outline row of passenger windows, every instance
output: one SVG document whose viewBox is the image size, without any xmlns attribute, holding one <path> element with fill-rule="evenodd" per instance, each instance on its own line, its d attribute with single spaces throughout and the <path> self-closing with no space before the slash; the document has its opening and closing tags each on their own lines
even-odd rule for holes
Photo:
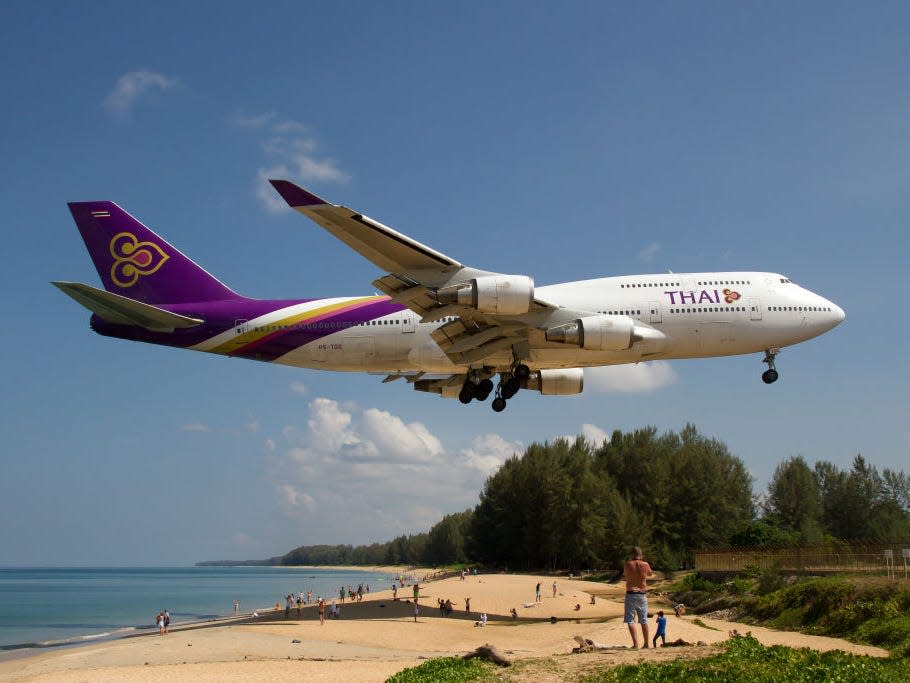
<svg viewBox="0 0 910 683">
<path fill-rule="evenodd" d="M 729 306 L 725 307 L 708 307 L 686 308 L 677 309 L 673 308 L 668 309 L 670 313 L 674 314 L 683 313 L 722 312 L 744 312 L 748 309 L 744 307 L 736 306 Z"/>
<path fill-rule="evenodd" d="M 623 311 L 600 311 L 597 313 L 608 315 L 625 315 L 629 316 L 636 315 L 640 315 L 642 311 L 638 310 L 627 310 Z"/>
<path fill-rule="evenodd" d="M 313 330 L 336 329 L 345 329 L 350 327 L 359 326 L 394 325 L 403 323 L 405 321 L 398 319 L 392 320 L 374 320 L 361 323 L 356 323 L 352 321 L 325 321 L 313 323 L 299 323 L 291 325 L 270 325 L 255 327 L 253 331 L 262 332 L 289 330 Z"/>
<path fill-rule="evenodd" d="M 825 311 L 831 311 L 830 307 L 801 306 L 791 306 L 787 307 L 769 306 L 768 311 L 782 312 L 785 311 L 814 311 L 818 312 Z"/>
<path fill-rule="evenodd" d="M 698 282 L 697 284 L 700 286 L 711 286 L 734 285 L 750 285 L 751 281 L 734 280 L 732 281 L 712 281 Z"/>
<path fill-rule="evenodd" d="M 627 284 L 620 284 L 621 288 L 663 287 L 677 287 L 682 286 L 677 282 L 661 282 L 659 283 L 639 283 L 635 284 L 631 283 Z"/>
</svg>

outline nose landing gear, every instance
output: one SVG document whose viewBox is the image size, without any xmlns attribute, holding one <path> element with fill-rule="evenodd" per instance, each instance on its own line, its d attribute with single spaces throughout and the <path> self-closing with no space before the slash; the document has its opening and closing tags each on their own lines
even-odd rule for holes
<svg viewBox="0 0 910 683">
<path fill-rule="evenodd" d="M 774 360 L 780 349 L 771 347 L 773 348 L 766 349 L 764 358 L 762 362 L 768 364 L 768 369 L 762 373 L 761 377 L 764 383 L 771 384 L 777 381 L 779 374 L 776 370 Z"/>
</svg>

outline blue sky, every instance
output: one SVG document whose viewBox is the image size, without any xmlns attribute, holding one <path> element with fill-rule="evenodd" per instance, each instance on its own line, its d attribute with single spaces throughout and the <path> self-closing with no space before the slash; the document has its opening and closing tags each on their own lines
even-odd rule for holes
<svg viewBox="0 0 910 683">
<path fill-rule="evenodd" d="M 847 467 L 860 451 L 876 466 L 908 470 L 910 364 L 905 360 L 910 164 L 910 10 L 905 3 L 287 3 L 5 3 L 0 4 L 0 153 L 4 248 L 1 295 L 8 322 L 0 394 L 0 564 L 187 564 L 203 559 L 267 557 L 301 544 L 371 542 L 426 529 L 445 514 L 475 505 L 483 479 L 507 456 L 533 442 L 582 433 L 592 438 L 649 425 L 676 431 L 691 422 L 743 459 L 762 492 L 777 462 L 794 454 Z M 845 308 L 847 319 L 834 332 L 780 353 L 778 384 L 762 385 L 760 355 L 669 363 L 592 373 L 578 398 L 520 394 L 500 416 L 484 405 L 463 406 L 364 375 L 322 373 L 128 343 L 94 336 L 85 311 L 47 283 L 54 279 L 99 282 L 66 207 L 66 201 L 113 199 L 240 293 L 267 298 L 369 294 L 378 270 L 302 216 L 279 209 L 264 177 L 286 176 L 478 268 L 532 275 L 539 285 L 622 273 L 746 270 L 778 271 Z M 352 443 L 380 453 L 370 466 L 344 460 Z"/>
</svg>

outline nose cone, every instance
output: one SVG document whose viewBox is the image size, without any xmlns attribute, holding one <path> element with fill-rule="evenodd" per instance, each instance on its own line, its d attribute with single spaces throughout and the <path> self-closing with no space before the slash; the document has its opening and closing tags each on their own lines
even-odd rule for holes
<svg viewBox="0 0 910 683">
<path fill-rule="evenodd" d="M 832 310 L 834 315 L 835 325 L 840 324 L 845 318 L 845 313 L 843 309 L 836 305 L 832 304 Z"/>
</svg>

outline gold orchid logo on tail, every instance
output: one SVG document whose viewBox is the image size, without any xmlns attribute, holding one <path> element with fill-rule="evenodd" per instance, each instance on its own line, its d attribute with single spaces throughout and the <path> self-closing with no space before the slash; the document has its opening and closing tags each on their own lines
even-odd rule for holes
<svg viewBox="0 0 910 683">
<path fill-rule="evenodd" d="M 110 252 L 114 259 L 110 272 L 112 281 L 121 288 L 127 288 L 133 286 L 140 277 L 155 273 L 170 257 L 156 244 L 147 241 L 139 242 L 135 236 L 128 232 L 121 232 L 114 236 L 110 243 Z"/>
</svg>

